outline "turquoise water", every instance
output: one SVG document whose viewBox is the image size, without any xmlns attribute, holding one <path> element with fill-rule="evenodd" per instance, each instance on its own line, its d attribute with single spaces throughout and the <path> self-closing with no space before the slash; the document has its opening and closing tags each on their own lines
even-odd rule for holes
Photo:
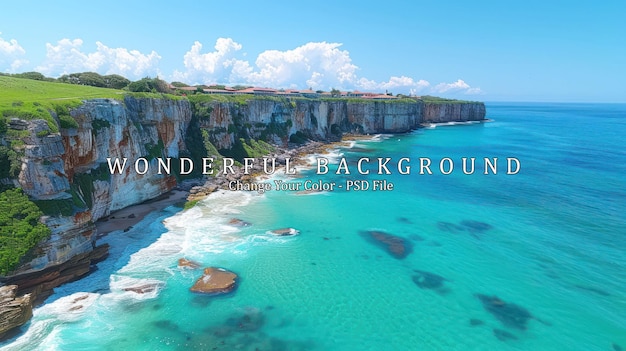
<svg viewBox="0 0 626 351">
<path fill-rule="evenodd" d="M 127 233 L 115 232 L 101 240 L 112 244 L 112 256 L 87 278 L 61 287 L 23 328 L 25 333 L 2 345 L 3 349 L 184 350 L 551 350 L 626 350 L 626 207 L 626 153 L 622 141 L 626 131 L 626 105 L 566 104 L 496 104 L 486 107 L 491 123 L 435 127 L 408 134 L 352 143 L 329 157 L 345 156 L 351 164 L 360 157 L 412 157 L 412 175 L 316 175 L 310 170 L 301 172 L 303 179 L 335 181 L 385 179 L 394 184 L 394 191 L 332 192 L 304 195 L 293 192 L 270 192 L 264 195 L 241 192 L 218 192 L 185 213 L 173 207 L 153 214 Z M 197 295 L 187 291 L 202 272 L 176 268 L 180 257 L 231 270 L 241 276 L 237 291 L 217 298 Z M 462 174 L 460 157 L 518 157 L 523 167 L 517 175 L 506 175 L 503 162 L 497 175 L 482 175 L 482 161 L 473 175 Z M 364 231 L 380 231 L 402 237 L 411 252 L 401 260 L 368 239 Z M 454 159 L 456 168 L 451 175 L 432 174 L 419 176 L 419 157 Z M 302 232 L 296 237 L 273 237 L 268 230 L 292 226 Z M 153 285 L 153 291 L 142 294 L 124 291 L 125 287 Z M 227 225 L 230 218 L 240 218 L 253 224 L 242 229 Z"/>
</svg>

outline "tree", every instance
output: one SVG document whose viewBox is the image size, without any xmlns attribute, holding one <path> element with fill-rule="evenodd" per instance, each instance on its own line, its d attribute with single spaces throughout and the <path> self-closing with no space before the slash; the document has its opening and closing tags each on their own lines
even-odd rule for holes
<svg viewBox="0 0 626 351">
<path fill-rule="evenodd" d="M 173 93 L 166 82 L 162 80 L 157 77 L 155 78 L 145 77 L 138 81 L 130 83 L 128 86 L 129 91 L 136 92 L 152 92 L 169 93 Z"/>
<path fill-rule="evenodd" d="M 182 82 L 175 81 L 170 84 L 173 86 L 179 88 L 184 87 L 188 87 L 189 85 Z"/>
<path fill-rule="evenodd" d="M 110 75 L 106 75 L 102 77 L 104 80 L 107 88 L 118 89 L 122 89 L 130 84 L 131 81 L 124 77 L 116 74 L 112 74 Z"/>
<path fill-rule="evenodd" d="M 151 87 L 149 83 L 150 79 L 151 78 L 144 78 L 138 81 L 132 82 L 128 85 L 128 87 L 129 91 L 134 92 L 151 92 Z"/>
<path fill-rule="evenodd" d="M 36 80 L 46 80 L 46 78 L 42 73 L 36 72 L 23 72 L 25 73 L 21 73 L 13 75 L 14 77 L 21 78 Z"/>
<path fill-rule="evenodd" d="M 338 89 L 332 88 L 331 92 L 331 96 L 336 97 L 340 96 L 341 94 L 341 93 Z"/>
</svg>

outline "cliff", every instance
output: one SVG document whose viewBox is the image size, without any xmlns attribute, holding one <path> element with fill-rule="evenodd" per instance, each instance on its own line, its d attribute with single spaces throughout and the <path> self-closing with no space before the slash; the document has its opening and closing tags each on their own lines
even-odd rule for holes
<svg viewBox="0 0 626 351">
<path fill-rule="evenodd" d="M 217 101 L 212 97 L 203 95 L 182 99 L 173 97 L 153 98 L 125 97 L 123 101 L 112 99 L 95 99 L 84 101 L 68 113 L 75 122 L 69 128 L 56 113 L 51 112 L 60 132 L 55 132 L 48 121 L 40 119 L 29 120 L 7 116 L 9 133 L 13 140 L 0 133 L 0 145 L 10 145 L 17 156 L 17 176 L 0 178 L 0 185 L 20 187 L 45 214 L 40 220 L 52 231 L 49 238 L 41 242 L 24 257 L 19 267 L 8 276 L 0 278 L 0 285 L 18 284 L 18 294 L 33 293 L 33 299 L 45 297 L 54 287 L 89 273 L 93 264 L 106 257 L 108 248 L 96 246 L 95 221 L 107 216 L 113 211 L 154 198 L 173 189 L 177 183 L 176 177 L 149 172 L 143 176 L 128 168 L 121 174 L 109 174 L 106 157 L 128 158 L 130 163 L 141 157 L 148 159 L 152 168 L 156 168 L 156 157 L 205 157 L 218 149 L 221 154 L 236 154 L 242 140 L 259 139 L 283 145 L 290 141 L 319 140 L 338 140 L 343 132 L 360 133 L 401 133 L 415 129 L 425 122 L 484 120 L 485 110 L 483 103 L 432 104 L 413 100 L 391 101 L 361 101 L 353 99 L 283 99 L 272 97 L 232 101 Z"/>
<path fill-rule="evenodd" d="M 255 99 L 242 103 L 213 101 L 210 96 L 200 96 L 194 103 L 200 127 L 208 131 L 212 143 L 219 149 L 230 149 L 236 144 L 238 137 L 270 140 L 276 143 L 284 142 L 297 133 L 301 133 L 307 138 L 317 140 L 333 140 L 345 132 L 366 134 L 383 133 L 403 133 L 419 128 L 422 123 L 460 121 L 479 121 L 485 118 L 486 111 L 483 103 L 428 103 L 407 99 L 400 101 L 380 101 L 357 99 L 330 99 L 324 100 L 298 99 L 287 102 L 276 99 Z"/>
</svg>

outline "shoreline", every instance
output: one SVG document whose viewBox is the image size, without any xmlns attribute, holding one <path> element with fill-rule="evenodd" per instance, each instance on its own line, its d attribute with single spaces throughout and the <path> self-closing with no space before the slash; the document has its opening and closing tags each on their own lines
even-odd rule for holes
<svg viewBox="0 0 626 351">
<path fill-rule="evenodd" d="M 145 201 L 139 204 L 132 205 L 115 211 L 107 216 L 100 219 L 95 223 L 97 231 L 96 241 L 114 231 L 121 230 L 126 231 L 144 219 L 149 214 L 153 212 L 162 210 L 167 207 L 186 200 L 188 192 L 176 188 L 155 198 Z"/>
</svg>

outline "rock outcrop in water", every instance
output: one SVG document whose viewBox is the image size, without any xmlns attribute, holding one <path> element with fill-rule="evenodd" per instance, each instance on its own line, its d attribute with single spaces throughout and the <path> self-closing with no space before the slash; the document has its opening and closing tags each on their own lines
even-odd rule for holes
<svg viewBox="0 0 626 351">
<path fill-rule="evenodd" d="M 204 268 L 203 276 L 199 278 L 196 282 L 190 289 L 193 292 L 209 294 L 221 294 L 230 292 L 235 289 L 237 276 L 236 274 L 225 269 L 212 267 Z"/>
<path fill-rule="evenodd" d="M 23 296 L 17 297 L 16 293 L 18 286 L 14 285 L 0 287 L 0 339 L 9 331 L 26 323 L 32 317 L 32 306 L 31 295 L 27 294 Z"/>
</svg>

